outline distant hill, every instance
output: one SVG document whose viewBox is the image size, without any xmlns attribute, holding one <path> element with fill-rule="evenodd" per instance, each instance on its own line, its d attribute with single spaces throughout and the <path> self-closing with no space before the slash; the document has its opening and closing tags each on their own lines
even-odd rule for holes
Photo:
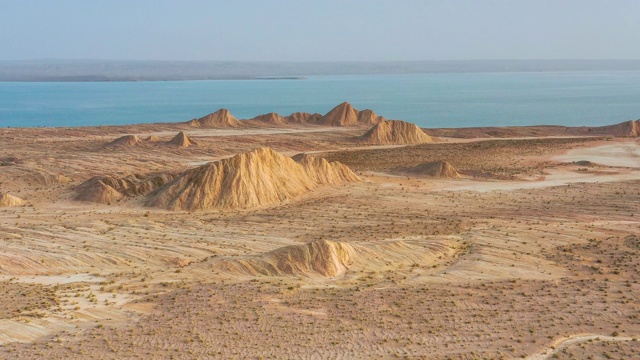
<svg viewBox="0 0 640 360">
<path fill-rule="evenodd" d="M 386 74 L 490 72 L 525 72 L 572 71 L 640 70 L 640 60 L 489 60 L 467 61 L 414 61 L 392 62 L 249 62 L 227 61 L 117 61 L 95 60 L 29 60 L 25 61 L 0 61 L 0 81 L 43 81 L 47 82 L 64 81 L 146 81 L 179 80 L 258 79 L 302 79 L 306 76 L 331 75 Z"/>
</svg>

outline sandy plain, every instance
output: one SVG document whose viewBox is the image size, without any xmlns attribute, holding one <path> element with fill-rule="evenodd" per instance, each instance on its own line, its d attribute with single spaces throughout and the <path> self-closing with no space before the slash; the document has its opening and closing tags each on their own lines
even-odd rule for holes
<svg viewBox="0 0 640 360">
<path fill-rule="evenodd" d="M 119 127 L 39 129 L 0 129 L 0 191 L 25 199 L 25 205 L 0 209 L 0 358 L 186 358 L 279 358 L 574 359 L 640 358 L 640 145 L 636 138 L 542 134 L 533 135 L 504 130 L 498 138 L 476 138 L 475 133 L 434 131 L 440 142 L 419 145 L 368 146 L 353 140 L 367 128 L 294 125 L 237 129 L 190 129 L 179 123 Z M 175 172 L 265 146 L 289 156 L 302 152 L 346 164 L 362 178 L 363 182 L 321 187 L 298 198 L 274 206 L 242 210 L 168 211 L 144 206 L 144 195 L 107 205 L 74 201 L 78 185 L 95 176 Z M 335 277 L 315 272 L 255 274 L 227 264 L 263 257 L 279 249 L 312 242 L 349 244 L 355 250 Z M 461 173 L 460 179 L 435 178 L 406 173 L 408 167 L 435 160 L 446 160 Z M 105 148 L 106 143 L 124 134 L 157 135 L 163 142 L 134 147 Z M 183 148 L 163 144 L 182 129 L 199 145 Z"/>
</svg>

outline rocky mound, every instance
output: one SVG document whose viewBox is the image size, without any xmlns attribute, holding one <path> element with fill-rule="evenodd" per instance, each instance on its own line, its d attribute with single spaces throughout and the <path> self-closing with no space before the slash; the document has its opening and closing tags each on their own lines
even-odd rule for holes
<svg viewBox="0 0 640 360">
<path fill-rule="evenodd" d="M 445 161 L 437 161 L 433 162 L 424 163 L 410 169 L 409 168 L 409 172 L 416 174 L 425 175 L 434 177 L 451 178 L 459 178 L 460 176 L 459 172 L 451 165 Z"/>
<path fill-rule="evenodd" d="M 386 121 L 386 118 L 377 115 L 376 113 L 369 109 L 365 109 L 365 110 L 360 111 L 359 110 L 357 119 L 359 124 L 372 126 L 370 125 L 375 125 L 381 122 Z"/>
<path fill-rule="evenodd" d="M 281 125 L 286 123 L 287 119 L 274 112 L 257 116 L 251 120 L 256 121 L 273 125 Z"/>
<path fill-rule="evenodd" d="M 358 182 L 362 181 L 354 172 L 345 165 L 336 161 L 330 163 L 326 159 L 318 158 L 305 154 L 298 154 L 291 158 L 302 166 L 303 166 L 308 176 L 315 182 L 319 184 L 329 184 L 334 185 L 351 182 Z"/>
<path fill-rule="evenodd" d="M 358 114 L 351 104 L 347 102 L 343 102 L 334 108 L 324 115 L 320 121 L 323 125 L 334 126 L 352 126 L 358 124 Z"/>
<path fill-rule="evenodd" d="M 95 177 L 84 182 L 76 188 L 77 195 L 75 199 L 81 201 L 95 202 L 105 204 L 109 204 L 126 197 L 131 197 L 149 194 L 163 185 L 171 181 L 175 176 L 171 174 L 161 173 L 162 174 L 146 175 L 137 174 L 124 176 L 119 178 L 111 176 Z"/>
<path fill-rule="evenodd" d="M 185 133 L 181 131 L 173 138 L 168 142 L 168 144 L 175 145 L 181 147 L 188 147 L 192 145 L 197 145 L 197 143 L 189 138 L 188 137 Z"/>
<path fill-rule="evenodd" d="M 47 186 L 62 184 L 67 184 L 72 180 L 65 175 L 57 174 L 41 173 L 35 176 L 35 180 L 42 185 Z"/>
<path fill-rule="evenodd" d="M 160 137 L 159 137 L 155 135 L 151 135 L 144 140 L 147 142 L 152 143 L 159 142 L 161 140 Z"/>
<path fill-rule="evenodd" d="M 573 135 L 583 135 L 604 136 L 627 137 L 640 137 L 640 120 L 635 121 L 631 120 L 617 124 L 597 127 L 570 127 L 564 128 L 566 134 Z"/>
<path fill-rule="evenodd" d="M 142 144 L 143 143 L 138 136 L 134 135 L 127 135 L 120 137 L 105 145 L 108 147 L 129 147 L 138 146 Z"/>
<path fill-rule="evenodd" d="M 384 117 L 376 115 L 372 110 L 367 109 L 360 111 L 356 110 L 352 105 L 347 102 L 343 102 L 335 107 L 324 115 L 318 114 L 312 114 L 304 112 L 295 112 L 288 116 L 282 116 L 273 112 L 257 116 L 249 120 L 249 123 L 260 123 L 273 125 L 292 124 L 314 124 L 330 126 L 339 126 L 374 125 L 386 120 Z M 187 125 L 195 127 L 234 128 L 240 127 L 246 124 L 231 115 L 229 111 L 225 109 L 221 109 L 213 113 L 205 116 L 199 119 L 193 119 L 186 122 Z"/>
<path fill-rule="evenodd" d="M 423 266 L 427 268 L 433 268 L 441 264 L 450 263 L 467 249 L 464 244 L 445 239 L 439 240 L 416 239 L 403 241 L 385 241 L 377 243 L 353 244 L 342 242 L 323 240 L 314 241 L 306 244 L 286 246 L 267 253 L 239 258 L 230 258 L 216 259 L 195 267 L 211 267 L 235 277 L 240 276 L 289 276 L 326 277 L 330 278 L 342 276 L 349 270 L 354 270 L 359 272 L 386 271 L 400 267 L 413 266 Z"/>
<path fill-rule="evenodd" d="M 323 115 L 317 113 L 313 114 L 308 113 L 304 112 L 296 112 L 284 118 L 285 123 L 296 124 L 316 123 L 319 122 Z"/>
<path fill-rule="evenodd" d="M 20 206 L 25 204 L 24 200 L 18 197 L 8 194 L 0 194 L 0 207 L 11 207 Z"/>
<path fill-rule="evenodd" d="M 123 195 L 112 187 L 99 180 L 91 186 L 78 193 L 74 200 L 83 201 L 96 203 L 103 204 L 112 204 L 122 199 Z"/>
<path fill-rule="evenodd" d="M 241 122 L 236 118 L 226 109 L 220 109 L 213 113 L 207 115 L 201 118 L 196 120 L 192 120 L 186 123 L 192 126 L 203 127 L 226 128 L 236 128 L 242 126 Z"/>
<path fill-rule="evenodd" d="M 374 125 L 386 120 L 385 118 L 377 115 L 371 110 L 367 109 L 360 111 L 356 110 L 352 105 L 347 102 L 344 102 L 335 107 L 317 121 L 320 124 L 330 126 L 344 126 L 367 125 Z"/>
<path fill-rule="evenodd" d="M 231 158 L 206 164 L 184 172 L 175 179 L 155 192 L 146 204 L 147 206 L 158 207 L 173 210 L 198 210 L 215 208 L 228 209 L 245 209 L 277 204 L 299 196 L 323 184 L 337 184 L 352 176 L 344 174 L 342 179 L 335 179 L 328 174 L 310 178 L 308 168 L 268 148 L 260 148 L 247 153 L 237 155 Z M 345 171 L 341 168 L 335 172 Z M 319 172 L 325 170 L 318 168 Z"/>
<path fill-rule="evenodd" d="M 373 127 L 363 135 L 359 139 L 366 143 L 376 145 L 394 145 L 417 144 L 433 142 L 433 139 L 418 127 L 417 125 L 399 120 L 382 121 Z"/>
<path fill-rule="evenodd" d="M 634 121 L 630 120 L 619 124 L 608 126 L 602 128 L 605 132 L 611 135 L 618 137 L 640 137 L 640 120 Z"/>
<path fill-rule="evenodd" d="M 289 276 L 298 275 L 332 277 L 344 274 L 350 264 L 354 251 L 353 247 L 346 243 L 322 240 L 318 240 L 307 244 L 287 246 L 268 253 L 233 261 L 221 262 L 219 268 L 224 271 L 236 274 L 248 275 Z"/>
</svg>

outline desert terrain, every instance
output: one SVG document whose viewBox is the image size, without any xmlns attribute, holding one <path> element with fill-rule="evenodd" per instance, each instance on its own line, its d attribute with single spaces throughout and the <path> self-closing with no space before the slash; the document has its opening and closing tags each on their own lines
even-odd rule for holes
<svg viewBox="0 0 640 360">
<path fill-rule="evenodd" d="M 515 128 L 421 129 L 412 124 L 384 119 L 370 110 L 357 111 L 344 102 L 327 114 L 267 114 L 243 121 L 222 110 L 189 122 L 105 127 L 0 129 L 0 314 L 0 358 L 115 358 L 267 358 L 577 359 L 640 359 L 640 122 L 634 121 L 598 128 L 532 127 Z"/>
</svg>

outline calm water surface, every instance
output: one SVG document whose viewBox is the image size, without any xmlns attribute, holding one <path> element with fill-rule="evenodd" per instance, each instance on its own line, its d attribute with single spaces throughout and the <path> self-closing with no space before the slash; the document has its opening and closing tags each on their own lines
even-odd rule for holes
<svg viewBox="0 0 640 360">
<path fill-rule="evenodd" d="M 340 102 L 348 101 L 358 109 L 370 108 L 386 118 L 408 120 L 424 127 L 454 127 L 554 124 L 563 125 L 602 125 L 640 118 L 640 71 L 613 71 L 607 72 L 477 73 L 444 73 L 397 75 L 373 75 L 312 77 L 302 80 L 259 80 L 146 82 L 0 83 L 0 127 L 81 126 L 183 121 L 202 116 L 221 108 L 228 108 L 237 118 L 249 118 L 268 112 L 276 112 L 285 115 L 298 111 L 325 113 Z"/>
</svg>

